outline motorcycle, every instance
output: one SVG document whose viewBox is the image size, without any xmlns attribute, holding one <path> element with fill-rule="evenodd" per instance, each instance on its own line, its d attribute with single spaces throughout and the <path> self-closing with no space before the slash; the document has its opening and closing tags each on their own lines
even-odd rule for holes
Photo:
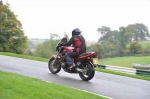
<svg viewBox="0 0 150 99">
<path fill-rule="evenodd" d="M 65 53 L 70 52 L 72 52 L 74 48 L 75 47 L 69 46 L 59 46 L 59 43 L 63 43 L 67 42 L 67 38 L 62 38 L 64 39 L 61 39 L 56 48 L 56 51 L 59 53 L 56 55 L 52 55 L 48 63 L 48 67 L 51 73 L 56 74 L 59 72 L 60 72 L 61 68 L 66 72 L 70 73 L 74 73 L 79 74 L 80 78 L 85 81 L 91 80 L 94 77 L 95 73 L 95 67 L 97 67 L 98 63 L 98 56 L 96 52 L 87 52 L 82 54 L 75 58 L 72 58 L 74 62 L 74 63 L 76 66 L 76 68 L 72 70 L 70 70 L 68 65 L 67 64 L 66 59 L 64 57 Z"/>
</svg>

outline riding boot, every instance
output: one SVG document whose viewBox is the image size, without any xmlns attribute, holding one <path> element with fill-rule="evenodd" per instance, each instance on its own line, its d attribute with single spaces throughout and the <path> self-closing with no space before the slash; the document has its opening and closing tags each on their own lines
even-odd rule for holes
<svg viewBox="0 0 150 99">
<path fill-rule="evenodd" d="M 69 69 L 72 70 L 76 68 L 74 67 L 76 67 L 74 63 L 70 65 Z"/>
</svg>

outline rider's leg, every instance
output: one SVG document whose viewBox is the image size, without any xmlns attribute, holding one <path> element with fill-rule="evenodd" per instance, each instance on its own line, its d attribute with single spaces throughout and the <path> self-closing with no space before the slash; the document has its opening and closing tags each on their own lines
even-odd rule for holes
<svg viewBox="0 0 150 99">
<path fill-rule="evenodd" d="M 77 57 L 77 54 L 74 52 L 69 52 L 65 54 L 65 58 L 68 65 L 69 66 L 73 67 L 72 66 L 74 67 L 75 66 L 73 61 L 72 58 Z"/>
</svg>

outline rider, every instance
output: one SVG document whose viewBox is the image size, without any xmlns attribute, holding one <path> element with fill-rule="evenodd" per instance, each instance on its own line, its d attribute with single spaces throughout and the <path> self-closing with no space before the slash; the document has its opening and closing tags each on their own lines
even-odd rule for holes
<svg viewBox="0 0 150 99">
<path fill-rule="evenodd" d="M 72 32 L 72 36 L 68 42 L 61 44 L 59 45 L 62 46 L 70 46 L 72 43 L 74 48 L 73 52 L 69 52 L 65 54 L 65 58 L 67 62 L 67 63 L 70 67 L 68 68 L 73 69 L 75 68 L 75 64 L 73 62 L 72 58 L 79 56 L 81 54 L 86 52 L 86 46 L 84 37 L 81 35 L 81 30 L 79 28 L 75 28 Z"/>
</svg>

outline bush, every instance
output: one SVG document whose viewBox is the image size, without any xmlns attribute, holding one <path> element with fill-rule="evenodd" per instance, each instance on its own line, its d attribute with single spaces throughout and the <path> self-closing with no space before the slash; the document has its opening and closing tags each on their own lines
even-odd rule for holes
<svg viewBox="0 0 150 99">
<path fill-rule="evenodd" d="M 124 56 L 128 56 L 132 54 L 131 53 L 129 49 L 127 49 L 122 52 L 124 52 Z"/>
<path fill-rule="evenodd" d="M 117 51 L 112 51 L 110 55 L 111 55 L 111 57 L 121 56 L 119 55 L 121 54 Z"/>
<path fill-rule="evenodd" d="M 43 43 L 38 45 L 36 49 L 34 54 L 36 54 L 34 55 L 40 57 L 45 58 L 50 58 L 53 54 L 57 54 L 57 52 L 55 50 L 56 46 L 58 43 L 58 41 L 56 40 L 50 40 L 43 42 Z"/>
<path fill-rule="evenodd" d="M 27 55 L 31 55 L 32 57 L 33 54 L 31 50 L 32 49 L 27 49 L 26 53 Z"/>
<path fill-rule="evenodd" d="M 102 58 L 103 56 L 103 48 L 101 44 L 97 43 L 93 44 L 91 46 L 87 47 L 87 52 L 92 52 L 90 51 L 94 52 L 97 52 L 99 58 Z"/>
<path fill-rule="evenodd" d="M 136 42 L 131 42 L 129 46 L 130 52 L 133 54 L 141 54 L 142 52 L 142 45 L 140 43 Z"/>
<path fill-rule="evenodd" d="M 110 54 L 108 53 L 104 53 L 103 57 L 104 55 L 104 58 L 106 58 L 110 57 Z"/>
</svg>

